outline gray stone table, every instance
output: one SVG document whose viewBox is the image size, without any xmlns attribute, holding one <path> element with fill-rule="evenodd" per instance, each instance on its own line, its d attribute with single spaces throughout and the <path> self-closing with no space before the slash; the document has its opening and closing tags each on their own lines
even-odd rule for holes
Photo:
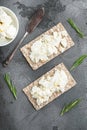
<svg viewBox="0 0 87 130">
<path fill-rule="evenodd" d="M 79 37 L 76 33 L 70 26 L 67 22 L 67 18 L 72 18 L 86 35 L 87 35 L 87 0 L 0 0 L 0 6 L 5 6 L 9 8 L 13 11 L 14 11 L 18 18 L 20 25 L 20 27 L 19 32 L 16 38 L 13 42 L 13 43 L 9 45 L 4 47 L 0 47 L 0 130 L 87 130 L 87 75 L 87 59 L 76 69 L 73 71 L 71 71 L 71 73 L 76 80 L 77 81 L 77 85 L 72 89 L 65 93 L 48 105 L 39 111 L 37 111 L 33 108 L 31 104 L 27 99 L 22 90 L 24 87 L 36 79 L 59 63 L 63 62 L 69 70 L 75 59 L 76 59 L 83 54 L 87 54 L 87 37 L 83 39 L 79 38 Z M 25 32 L 25 28 L 26 24 L 34 12 L 37 8 L 42 7 L 40 6 L 44 6 L 46 11 L 45 16 L 42 22 L 32 34 L 26 38 L 21 46 L 22 46 L 53 26 L 60 22 L 63 24 L 75 43 L 75 46 L 70 49 L 61 55 L 52 60 L 48 63 L 39 69 L 35 71 L 32 70 L 24 58 L 19 50 L 17 52 L 11 63 L 10 63 L 8 67 L 4 68 L 3 69 L 2 64 L 1 64 L 6 57 L 11 51 Z M 8 72 L 11 76 L 13 82 L 17 89 L 18 96 L 18 100 L 14 100 L 14 99 L 6 84 L 4 80 L 4 74 Z M 82 98 L 82 99 L 81 103 L 69 112 L 65 114 L 65 115 L 61 117 L 59 113 L 64 105 L 65 104 L 77 98 Z"/>
</svg>

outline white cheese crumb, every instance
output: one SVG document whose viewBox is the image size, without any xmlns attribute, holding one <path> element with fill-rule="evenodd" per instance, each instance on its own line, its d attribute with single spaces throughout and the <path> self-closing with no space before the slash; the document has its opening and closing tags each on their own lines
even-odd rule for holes
<svg viewBox="0 0 87 130">
<path fill-rule="evenodd" d="M 60 70 L 55 70 L 55 72 L 53 76 L 47 76 L 47 78 L 43 76 L 39 81 L 39 82 L 38 86 L 33 86 L 31 90 L 31 94 L 34 99 L 36 99 L 37 104 L 40 105 L 45 102 L 47 102 L 54 92 L 60 92 L 58 91 L 64 92 L 65 91 L 65 87 L 68 81 L 68 79 L 66 73 L 62 70 L 58 71 Z"/>
<path fill-rule="evenodd" d="M 4 10 L 0 8 L 0 41 L 1 39 L 5 41 L 8 39 L 6 38 L 13 39 L 15 37 L 16 33 L 16 28 L 13 24 L 13 20 L 10 15 L 7 14 Z"/>
<path fill-rule="evenodd" d="M 68 47 L 67 46 L 67 42 L 65 38 L 63 38 L 62 40 L 61 38 L 61 43 L 64 48 Z"/>
<path fill-rule="evenodd" d="M 66 31 L 67 30 L 65 30 L 60 33 L 64 36 L 67 36 L 68 34 Z"/>
</svg>

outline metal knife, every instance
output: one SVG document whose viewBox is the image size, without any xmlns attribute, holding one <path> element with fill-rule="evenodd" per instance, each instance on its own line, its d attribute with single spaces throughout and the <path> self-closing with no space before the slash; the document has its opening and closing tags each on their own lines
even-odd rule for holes
<svg viewBox="0 0 87 130">
<path fill-rule="evenodd" d="M 38 9 L 34 14 L 28 24 L 26 28 L 26 32 L 25 33 L 19 42 L 15 47 L 11 53 L 10 54 L 5 60 L 2 64 L 5 68 L 11 61 L 19 47 L 22 43 L 23 41 L 26 37 L 28 35 L 34 31 L 34 30 L 39 24 L 42 20 L 45 13 L 45 10 L 43 6 L 42 8 Z"/>
</svg>

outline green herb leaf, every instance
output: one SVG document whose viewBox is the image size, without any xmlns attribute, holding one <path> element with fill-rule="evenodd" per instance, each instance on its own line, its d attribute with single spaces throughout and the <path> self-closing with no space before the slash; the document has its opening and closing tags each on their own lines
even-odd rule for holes
<svg viewBox="0 0 87 130">
<path fill-rule="evenodd" d="M 82 99 L 76 99 L 76 100 L 71 102 L 63 107 L 63 108 L 60 114 L 61 116 L 65 114 L 65 113 L 69 111 L 77 105 L 81 100 Z"/>
<path fill-rule="evenodd" d="M 17 91 L 14 85 L 13 85 L 11 80 L 9 74 L 6 73 L 4 77 L 5 80 L 9 88 L 13 95 L 16 100 L 17 98 Z"/>
<path fill-rule="evenodd" d="M 72 19 L 68 18 L 70 19 L 67 20 L 68 22 L 74 30 L 78 33 L 81 38 L 85 37 L 84 36 L 84 33 L 79 29 Z"/>
<path fill-rule="evenodd" d="M 87 55 L 83 55 L 79 57 L 73 64 L 70 70 L 72 70 L 79 66 L 84 60 L 87 56 Z"/>
</svg>

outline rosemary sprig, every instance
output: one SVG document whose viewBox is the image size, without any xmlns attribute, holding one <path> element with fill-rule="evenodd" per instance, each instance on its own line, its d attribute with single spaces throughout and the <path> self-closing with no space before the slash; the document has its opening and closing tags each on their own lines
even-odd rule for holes
<svg viewBox="0 0 87 130">
<path fill-rule="evenodd" d="M 64 106 L 60 114 L 61 116 L 65 114 L 65 113 L 69 111 L 73 108 L 79 103 L 80 103 L 81 99 L 77 99 Z"/>
<path fill-rule="evenodd" d="M 5 80 L 9 88 L 15 99 L 17 99 L 17 91 L 15 87 L 12 83 L 11 78 L 10 80 L 10 75 L 6 73 L 4 77 Z"/>
<path fill-rule="evenodd" d="M 79 57 L 73 64 L 70 70 L 72 70 L 79 66 L 84 60 L 87 56 L 87 55 L 83 55 Z"/>
<path fill-rule="evenodd" d="M 84 33 L 79 29 L 72 19 L 68 18 L 70 19 L 67 20 L 68 22 L 74 30 L 78 33 L 81 38 L 85 37 L 84 36 Z"/>
</svg>

